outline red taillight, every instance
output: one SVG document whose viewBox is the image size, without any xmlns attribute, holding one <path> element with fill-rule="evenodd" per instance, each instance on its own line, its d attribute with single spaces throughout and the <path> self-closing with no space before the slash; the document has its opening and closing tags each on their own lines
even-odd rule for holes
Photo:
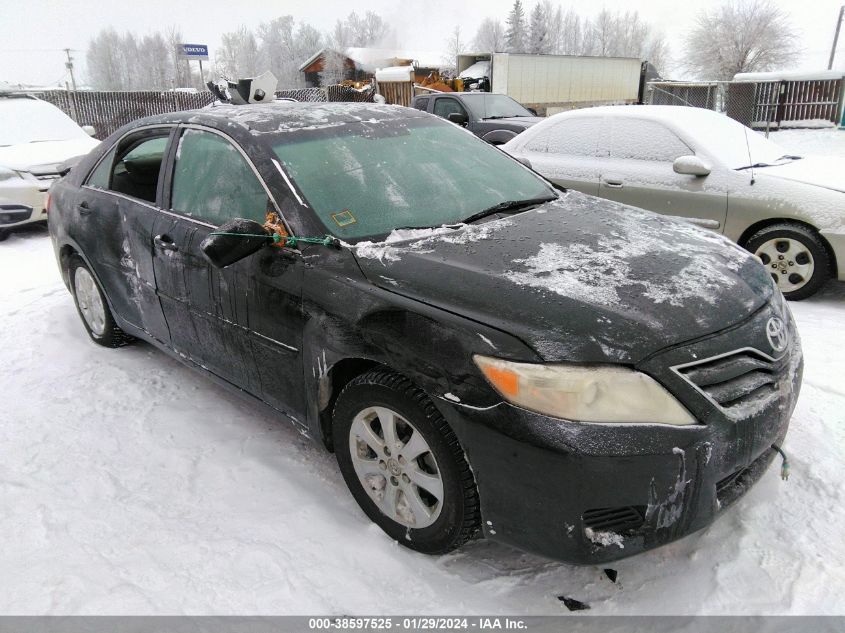
<svg viewBox="0 0 845 633">
<path fill-rule="evenodd" d="M 45 211 L 48 213 L 49 213 L 51 204 L 51 196 L 48 192 L 46 203 Z"/>
</svg>

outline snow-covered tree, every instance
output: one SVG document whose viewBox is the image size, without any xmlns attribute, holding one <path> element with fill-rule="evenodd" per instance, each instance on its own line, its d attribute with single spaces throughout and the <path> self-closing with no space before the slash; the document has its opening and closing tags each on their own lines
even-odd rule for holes
<svg viewBox="0 0 845 633">
<path fill-rule="evenodd" d="M 255 36 L 251 30 L 244 26 L 240 26 L 236 31 L 224 33 L 221 39 L 221 45 L 215 56 L 215 72 L 221 76 L 230 79 L 255 76 L 258 72 L 258 44 Z"/>
<path fill-rule="evenodd" d="M 501 22 L 492 18 L 485 18 L 477 29 L 472 46 L 474 52 L 485 53 L 502 52 L 506 49 L 505 30 Z"/>
<path fill-rule="evenodd" d="M 548 31 L 549 29 L 549 23 L 548 16 L 545 12 L 542 4 L 538 3 L 533 8 L 530 16 L 527 43 L 527 52 L 534 54 L 548 54 L 550 51 Z"/>
<path fill-rule="evenodd" d="M 345 78 L 346 74 L 345 57 L 343 54 L 332 49 L 327 49 L 323 58 L 323 69 L 319 74 L 320 86 L 327 86 L 341 83 Z"/>
<path fill-rule="evenodd" d="M 683 61 L 690 73 L 702 79 L 731 80 L 736 73 L 744 72 L 765 71 L 783 67 L 794 61 L 798 53 L 797 36 L 788 15 L 770 0 L 731 0 L 714 9 L 704 9 L 697 15 L 694 27 L 688 35 Z"/>
<path fill-rule="evenodd" d="M 89 41 L 86 56 L 88 81 L 94 89 L 105 90 L 125 90 L 123 60 L 119 53 L 121 42 L 121 37 L 112 27 L 101 31 Z"/>
<path fill-rule="evenodd" d="M 299 71 L 300 64 L 323 46 L 323 36 L 315 29 L 304 22 L 296 26 L 293 17 L 288 15 L 276 18 L 259 26 L 258 33 L 258 61 L 261 72 L 269 70 L 278 78 L 279 88 L 295 88 L 304 86 L 304 79 Z"/>
<path fill-rule="evenodd" d="M 524 11 L 521 0 L 515 0 L 512 8 L 506 21 L 507 25 L 507 29 L 505 37 L 508 52 L 517 53 L 525 52 L 526 48 L 527 33 L 527 29 Z"/>
<path fill-rule="evenodd" d="M 344 50 L 349 47 L 369 47 L 377 45 L 384 39 L 388 32 L 388 26 L 380 16 L 372 11 L 368 11 L 361 17 L 354 11 L 345 18 L 337 20 L 333 29 L 328 38 L 330 46 L 338 50 Z"/>
</svg>

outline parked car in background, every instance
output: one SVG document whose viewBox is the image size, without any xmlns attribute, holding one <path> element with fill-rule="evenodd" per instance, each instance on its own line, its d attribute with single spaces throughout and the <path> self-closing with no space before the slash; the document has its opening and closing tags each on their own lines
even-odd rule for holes
<svg viewBox="0 0 845 633">
<path fill-rule="evenodd" d="M 431 113 L 463 126 L 484 140 L 495 145 L 503 144 L 542 119 L 507 95 L 482 92 L 454 92 L 416 96 L 412 104 L 414 108 Z"/>
<path fill-rule="evenodd" d="M 552 116 L 502 147 L 506 152 L 529 162 L 535 170 L 561 186 L 679 218 L 722 233 L 759 257 L 787 299 L 799 300 L 814 294 L 831 275 L 845 280 L 845 162 L 841 159 L 794 156 L 774 142 L 722 114 L 699 108 L 672 106 L 609 106 L 567 112 Z"/>
<path fill-rule="evenodd" d="M 115 348 L 137 336 L 220 382 L 269 404 L 303 434 L 333 450 L 349 490 L 367 516 L 400 544 L 428 554 L 447 552 L 479 534 L 551 557 L 581 563 L 612 560 L 662 545 L 706 526 L 764 474 L 784 438 L 800 387 L 802 355 L 790 310 L 758 261 L 731 242 L 689 224 L 574 192 L 560 193 L 518 161 L 439 118 L 408 108 L 359 103 L 226 106 L 142 119 L 117 131 L 54 186 L 49 224 L 58 264 L 91 340 Z"/>
<path fill-rule="evenodd" d="M 82 128 L 55 106 L 27 95 L 0 94 L 0 240 L 5 239 L 10 229 L 34 222 L 46 220 L 46 201 L 48 188 L 60 175 L 59 165 L 72 158 L 86 154 L 100 142 L 92 138 L 95 130 L 89 126 Z"/>
</svg>

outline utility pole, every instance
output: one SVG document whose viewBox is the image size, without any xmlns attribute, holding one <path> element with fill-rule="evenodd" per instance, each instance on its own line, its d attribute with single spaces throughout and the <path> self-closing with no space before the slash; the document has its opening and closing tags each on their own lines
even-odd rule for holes
<svg viewBox="0 0 845 633">
<path fill-rule="evenodd" d="M 837 22 L 833 43 L 829 60 L 828 70 L 832 69 L 835 54 L 837 46 L 840 29 L 843 19 L 843 15 L 845 15 L 845 4 L 840 9 L 839 16 Z"/>
<path fill-rule="evenodd" d="M 64 50 L 67 57 L 67 61 L 65 65 L 70 74 L 71 82 L 74 93 L 77 91 L 77 88 L 73 71 L 73 59 L 71 56 L 71 49 L 65 48 Z M 838 35 L 838 28 L 837 33 Z"/>
</svg>

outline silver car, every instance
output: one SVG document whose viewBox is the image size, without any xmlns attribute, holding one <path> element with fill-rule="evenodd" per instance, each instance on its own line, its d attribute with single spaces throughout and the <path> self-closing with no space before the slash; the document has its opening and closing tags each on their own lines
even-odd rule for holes
<svg viewBox="0 0 845 633">
<path fill-rule="evenodd" d="M 721 114 L 704 109 L 673 106 L 608 106 L 565 112 L 544 120 L 501 147 L 560 186 L 668 215 L 682 217 L 696 224 L 720 232 L 758 256 L 788 300 L 799 300 L 814 294 L 830 276 L 845 278 L 845 160 L 795 156 L 762 135 Z"/>
</svg>

